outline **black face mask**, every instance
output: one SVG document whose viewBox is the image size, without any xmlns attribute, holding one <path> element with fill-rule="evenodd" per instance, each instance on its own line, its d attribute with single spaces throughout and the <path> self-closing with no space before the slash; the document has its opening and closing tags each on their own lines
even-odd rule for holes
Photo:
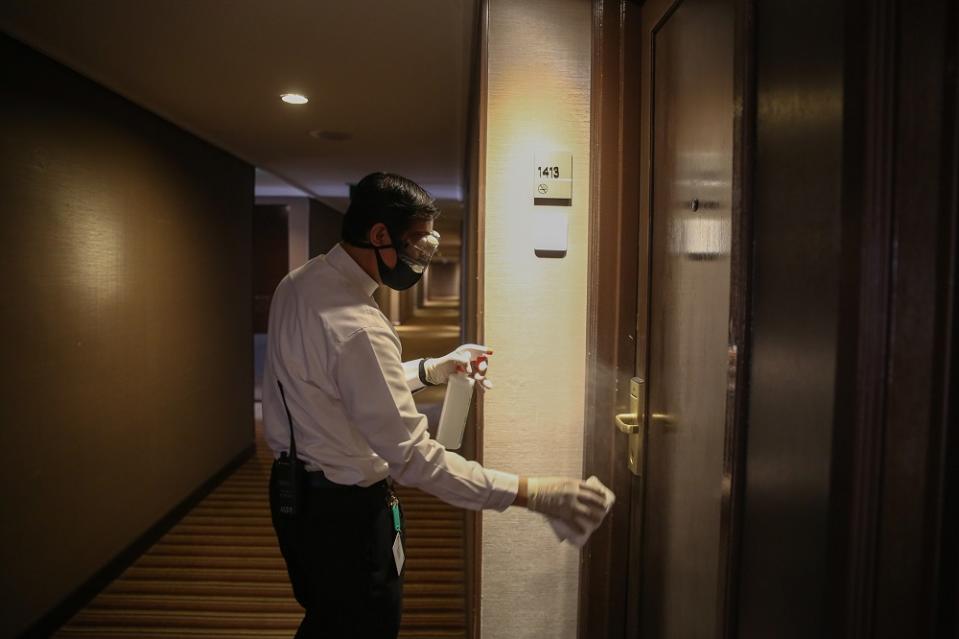
<svg viewBox="0 0 959 639">
<path fill-rule="evenodd" d="M 397 264 L 392 268 L 388 267 L 380 254 L 380 249 L 389 248 L 396 248 L 391 244 L 379 247 L 373 247 L 375 251 L 377 262 L 379 275 L 383 283 L 392 289 L 399 291 L 405 290 L 415 285 L 422 277 L 423 271 L 417 272 L 406 262 L 401 257 L 399 250 L 397 250 Z"/>
<path fill-rule="evenodd" d="M 399 291 L 408 289 L 415 285 L 421 278 L 438 246 L 439 234 L 434 231 L 424 236 L 414 243 L 405 241 L 401 247 L 394 244 L 378 246 L 366 243 L 356 245 L 366 248 L 371 248 L 375 250 L 379 274 L 382 282 L 392 289 Z M 381 256 L 380 251 L 391 247 L 396 251 L 397 257 L 396 265 L 392 268 L 388 267 Z"/>
</svg>

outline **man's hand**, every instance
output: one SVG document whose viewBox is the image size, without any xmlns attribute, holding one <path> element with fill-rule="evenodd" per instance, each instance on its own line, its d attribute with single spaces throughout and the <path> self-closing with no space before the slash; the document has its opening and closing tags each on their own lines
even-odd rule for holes
<svg viewBox="0 0 959 639">
<path fill-rule="evenodd" d="M 607 511 L 606 496 L 601 489 L 590 485 L 584 480 L 556 477 L 531 477 L 521 482 L 516 505 L 525 505 L 528 509 L 562 521 L 577 533 L 583 533 L 596 527 L 603 519 Z"/>
<path fill-rule="evenodd" d="M 427 379 L 432 384 L 445 384 L 451 375 L 458 372 L 464 372 L 474 379 L 478 388 L 482 391 L 492 389 L 492 384 L 486 377 L 486 372 L 488 368 L 488 361 L 493 352 L 485 346 L 476 344 L 464 344 L 444 357 L 426 360 L 424 367 Z"/>
</svg>

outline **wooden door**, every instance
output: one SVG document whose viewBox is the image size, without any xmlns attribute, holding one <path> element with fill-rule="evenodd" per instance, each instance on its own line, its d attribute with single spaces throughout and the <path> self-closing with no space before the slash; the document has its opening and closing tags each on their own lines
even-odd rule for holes
<svg viewBox="0 0 959 639">
<path fill-rule="evenodd" d="M 637 322 L 636 383 L 639 400 L 639 433 L 630 436 L 634 461 L 633 520 L 630 531 L 631 567 L 627 636 L 672 639 L 719 637 L 722 599 L 720 557 L 724 446 L 727 396 L 733 147 L 734 4 L 726 0 L 682 0 L 649 3 L 643 7 L 644 63 L 640 216 L 642 221 Z"/>
<path fill-rule="evenodd" d="M 255 205 L 253 216 L 252 254 L 253 260 L 253 317 L 254 333 L 266 334 L 270 304 L 276 287 L 289 270 L 289 251 L 288 208 L 284 205 Z"/>
</svg>

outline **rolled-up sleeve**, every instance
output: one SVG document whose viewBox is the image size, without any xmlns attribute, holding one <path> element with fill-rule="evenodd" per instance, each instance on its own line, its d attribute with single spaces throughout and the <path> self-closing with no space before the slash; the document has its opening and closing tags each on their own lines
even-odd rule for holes
<svg viewBox="0 0 959 639">
<path fill-rule="evenodd" d="M 514 474 L 491 470 L 446 449 L 429 436 L 426 417 L 418 412 L 411 394 L 396 338 L 386 331 L 372 327 L 357 330 L 341 344 L 335 367 L 335 378 L 343 405 L 352 426 L 358 429 L 375 453 L 387 462 L 392 477 L 402 485 L 417 487 L 453 505 L 474 510 L 486 509 L 505 510 L 515 500 L 519 478 Z"/>
</svg>

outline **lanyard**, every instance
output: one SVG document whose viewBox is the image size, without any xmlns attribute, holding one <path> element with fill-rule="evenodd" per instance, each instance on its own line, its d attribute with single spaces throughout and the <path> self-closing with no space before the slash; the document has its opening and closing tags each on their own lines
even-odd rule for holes
<svg viewBox="0 0 959 639">
<path fill-rule="evenodd" d="M 400 517 L 399 502 L 395 495 L 391 495 L 389 505 L 391 509 L 393 520 L 394 529 L 397 534 L 402 532 Z"/>
</svg>

